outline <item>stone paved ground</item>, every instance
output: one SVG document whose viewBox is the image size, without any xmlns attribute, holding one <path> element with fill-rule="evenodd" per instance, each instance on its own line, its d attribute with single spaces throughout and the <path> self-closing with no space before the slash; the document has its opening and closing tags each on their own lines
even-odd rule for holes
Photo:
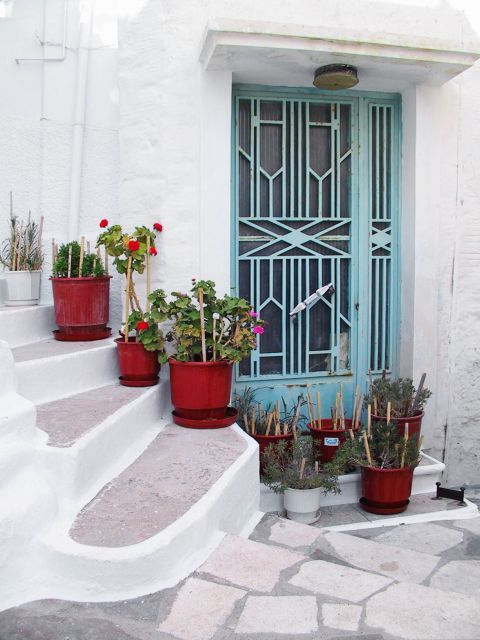
<svg viewBox="0 0 480 640">
<path fill-rule="evenodd" d="M 323 532 L 317 528 L 298 524 L 267 514 L 248 540 L 228 535 L 203 566 L 176 587 L 133 600 L 113 603 L 84 603 L 50 600 L 33 602 L 0 613 L 0 640 L 279 640 L 285 638 L 293 640 L 480 640 L 480 517 L 471 520 L 405 525 L 389 528 L 378 528 L 345 533 Z"/>
</svg>

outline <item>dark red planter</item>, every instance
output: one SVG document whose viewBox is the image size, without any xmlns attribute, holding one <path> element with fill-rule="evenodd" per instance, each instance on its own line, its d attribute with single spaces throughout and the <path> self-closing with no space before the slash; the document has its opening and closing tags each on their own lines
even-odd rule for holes
<svg viewBox="0 0 480 640">
<path fill-rule="evenodd" d="M 362 497 L 360 503 L 363 509 L 372 513 L 384 515 L 400 513 L 404 511 L 408 505 L 411 493 L 414 468 L 394 469 L 382 469 L 370 467 L 361 467 Z"/>
<path fill-rule="evenodd" d="M 169 361 L 170 369 L 171 399 L 176 417 L 197 420 L 220 419 L 225 417 L 231 394 L 232 374 L 233 364 L 225 361 L 207 362 L 180 362 L 170 357 Z"/>
<path fill-rule="evenodd" d="M 415 436 L 418 441 L 420 436 L 421 430 L 422 421 L 424 414 L 423 412 L 417 412 L 415 415 L 407 418 L 392 418 L 390 421 L 397 425 L 398 431 L 401 436 L 404 436 L 405 426 L 408 422 L 409 426 L 409 437 Z M 387 418 L 382 416 L 377 416 L 372 414 L 371 417 L 372 421 L 375 421 L 385 423 L 387 422 Z"/>
<path fill-rule="evenodd" d="M 260 471 L 263 472 L 265 465 L 263 458 L 263 455 L 268 446 L 272 444 L 276 444 L 282 441 L 293 442 L 295 434 L 291 433 L 279 435 L 258 435 L 250 433 L 251 437 L 255 439 L 259 445 L 259 451 Z"/>
<path fill-rule="evenodd" d="M 122 338 L 116 339 L 118 360 L 120 372 L 120 384 L 127 386 L 152 386 L 158 383 L 159 377 L 160 365 L 158 361 L 157 352 L 147 351 L 140 342 L 136 342 L 134 337 L 129 337 L 128 343 Z"/>
<path fill-rule="evenodd" d="M 109 292 L 111 275 L 100 277 L 66 278 L 51 278 L 53 292 L 55 321 L 59 329 L 53 332 L 56 339 L 63 341 L 86 341 L 102 339 L 111 336 L 111 330 L 107 325 L 109 317 Z"/>
<path fill-rule="evenodd" d="M 334 429 L 332 419 L 322 419 L 321 424 L 323 428 L 319 429 L 317 419 L 312 427 L 312 423 L 308 423 L 307 426 L 314 440 L 315 459 L 322 463 L 330 462 L 334 457 L 336 453 L 349 435 L 348 429 L 352 429 L 352 419 L 345 419 L 345 429 Z"/>
</svg>

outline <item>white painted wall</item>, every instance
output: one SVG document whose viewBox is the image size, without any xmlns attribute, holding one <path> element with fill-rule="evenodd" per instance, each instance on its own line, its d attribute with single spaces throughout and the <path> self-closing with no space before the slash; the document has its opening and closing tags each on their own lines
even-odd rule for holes
<svg viewBox="0 0 480 640">
<path fill-rule="evenodd" d="M 258 65 L 253 51 L 250 67 L 241 72 L 205 71 L 198 60 L 206 24 L 223 19 L 247 20 L 254 25 L 263 22 L 323 27 L 346 35 L 359 30 L 374 40 L 388 36 L 404 45 L 414 38 L 436 38 L 439 47 L 464 46 L 480 37 L 478 2 L 471 0 L 454 0 L 440 4 L 435 0 L 352 0 L 346 4 L 333 0 L 311 0 L 295 5 L 289 0 L 195 0 L 140 0 L 125 2 L 95 1 L 92 36 L 90 44 L 80 210 L 80 232 L 95 237 L 101 216 L 129 226 L 160 220 L 166 229 L 159 239 L 160 252 L 154 263 L 153 287 L 187 289 L 193 275 L 214 278 L 224 292 L 230 288 L 230 106 L 232 81 L 308 86 L 311 79 L 295 65 L 271 59 L 271 71 Z M 477 346 L 479 341 L 478 259 L 479 255 L 478 176 L 477 165 L 480 119 L 477 107 L 480 90 L 479 67 L 475 67 L 440 87 L 415 86 L 412 82 L 365 74 L 358 88 L 402 91 L 403 101 L 404 148 L 403 165 L 403 266 L 401 372 L 417 377 L 425 370 L 433 393 L 424 430 L 434 455 L 441 456 L 447 442 L 448 482 L 480 483 L 478 468 L 480 404 Z M 47 216 L 46 238 L 65 239 L 68 224 L 73 118 L 80 5 L 86 0 L 68 0 L 67 56 L 64 62 L 14 64 L 17 56 L 59 56 L 60 46 L 39 46 L 34 31 L 49 42 L 62 42 L 62 0 L 16 0 L 11 18 L 0 19 L 0 73 L 0 142 L 3 153 L 0 159 L 0 211 L 7 211 L 9 188 L 14 190 L 17 210 L 41 211 Z M 119 284 L 114 289 L 113 317 L 119 317 Z M 43 300 L 49 299 L 49 284 L 44 277 Z M 6 224 L 0 219 L 1 236 Z"/>
</svg>

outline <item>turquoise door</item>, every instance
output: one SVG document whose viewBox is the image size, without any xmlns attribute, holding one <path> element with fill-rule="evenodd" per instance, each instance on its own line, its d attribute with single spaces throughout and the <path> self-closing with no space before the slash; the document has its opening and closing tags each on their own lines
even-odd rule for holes
<svg viewBox="0 0 480 640">
<path fill-rule="evenodd" d="M 259 337 L 258 349 L 237 368 L 236 387 L 258 387 L 257 396 L 269 402 L 281 397 L 292 400 L 309 387 L 314 394 L 319 389 L 326 414 L 342 382 L 346 407 L 349 412 L 357 384 L 364 391 L 370 368 L 373 375 L 396 370 L 398 284 L 398 195 L 400 102 L 397 95 L 373 95 L 347 92 L 337 95 L 307 90 L 262 88 L 238 85 L 234 91 L 234 139 L 233 184 L 234 240 L 233 289 L 249 300 L 267 323 L 265 334 Z M 332 282 L 335 292 L 317 298 L 293 318 L 289 312 L 322 286 Z"/>
</svg>

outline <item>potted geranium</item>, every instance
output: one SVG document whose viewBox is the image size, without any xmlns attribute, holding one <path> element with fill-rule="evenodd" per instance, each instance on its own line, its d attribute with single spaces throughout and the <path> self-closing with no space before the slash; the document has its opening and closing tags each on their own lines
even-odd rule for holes
<svg viewBox="0 0 480 640">
<path fill-rule="evenodd" d="M 104 246 L 107 254 L 113 257 L 113 263 L 118 273 L 125 276 L 125 314 L 121 337 L 116 339 L 117 351 L 120 373 L 120 383 L 125 386 L 151 386 L 158 383 L 160 366 L 164 351 L 164 337 L 151 313 L 149 296 L 150 292 L 150 258 L 158 254 L 155 245 L 156 231 L 162 231 L 162 225 L 155 223 L 152 230 L 144 226 L 137 226 L 132 233 L 125 233 L 120 225 L 112 225 L 99 235 L 97 247 Z M 142 274 L 146 272 L 146 283 L 147 299 L 144 308 L 141 304 L 135 288 L 134 273 Z M 106 226 L 102 220 L 101 226 Z"/>
<path fill-rule="evenodd" d="M 275 492 L 284 494 L 284 505 L 288 518 L 306 524 L 311 524 L 320 518 L 320 508 L 322 494 L 339 491 L 337 483 L 338 479 L 332 467 L 320 467 L 318 461 L 315 461 L 311 437 L 298 436 L 292 445 L 284 441 L 269 445 L 264 454 L 265 466 L 262 481 Z"/>
<path fill-rule="evenodd" d="M 392 380 L 387 378 L 384 371 L 381 377 L 371 381 L 365 403 L 371 407 L 371 417 L 373 421 L 386 422 L 392 422 L 397 425 L 400 435 L 404 435 L 404 427 L 408 422 L 410 438 L 414 436 L 418 439 L 420 433 L 425 404 L 432 394 L 424 385 L 426 374 L 422 375 L 418 388 L 414 386 L 412 379 L 408 378 L 400 378 Z"/>
<path fill-rule="evenodd" d="M 41 269 L 43 262 L 42 241 L 43 215 L 40 219 L 40 223 L 32 220 L 30 212 L 27 221 L 20 220 L 17 216 L 11 215 L 9 236 L 2 244 L 0 251 L 0 262 L 5 269 L 3 276 L 7 285 L 7 296 L 3 303 L 8 306 L 18 306 L 37 305 L 40 297 L 40 287 Z"/>
<path fill-rule="evenodd" d="M 410 437 L 408 424 L 405 425 L 404 434 L 400 434 L 395 423 L 373 422 L 368 430 L 349 440 L 340 448 L 329 468 L 336 473 L 342 474 L 353 465 L 361 468 L 362 497 L 360 503 L 363 509 L 371 513 L 387 515 L 403 512 L 408 506 L 411 493 L 414 469 L 419 463 L 422 438 L 418 441 L 416 437 Z"/>
<path fill-rule="evenodd" d="M 173 292 L 168 303 L 165 293 L 161 290 L 153 292 L 150 297 L 152 318 L 158 322 L 170 321 L 172 325 L 165 338 L 174 346 L 175 354 L 169 358 L 171 394 L 172 403 L 174 407 L 173 418 L 176 423 L 190 428 L 212 428 L 228 426 L 236 421 L 237 411 L 228 405 L 230 400 L 233 364 L 248 356 L 256 346 L 258 336 L 264 331 L 263 322 L 245 299 L 226 295 L 222 297 L 217 296 L 213 281 L 193 281 L 191 293 Z"/>
<path fill-rule="evenodd" d="M 104 339 L 111 335 L 111 328 L 107 326 L 109 315 L 109 302 L 110 278 L 103 263 L 99 252 L 95 253 L 85 250 L 85 241 L 82 236 L 81 242 L 73 241 L 62 245 L 58 248 L 52 243 L 52 257 L 53 265 L 51 278 L 54 302 L 54 311 L 55 319 L 58 329 L 53 332 L 56 339 L 62 341 L 90 341 Z"/>
</svg>

